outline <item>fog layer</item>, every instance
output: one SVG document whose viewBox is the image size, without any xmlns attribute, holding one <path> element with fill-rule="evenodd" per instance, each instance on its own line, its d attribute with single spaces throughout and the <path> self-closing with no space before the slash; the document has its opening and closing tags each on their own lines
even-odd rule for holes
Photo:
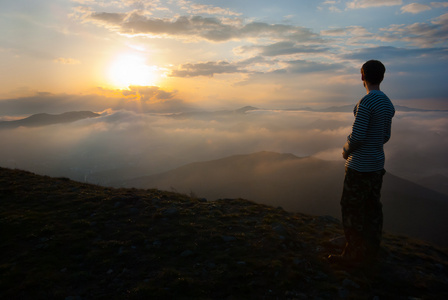
<svg viewBox="0 0 448 300">
<path fill-rule="evenodd" d="M 233 155 L 265 151 L 293 154 L 300 157 L 313 156 L 327 160 L 341 160 L 341 148 L 350 132 L 353 119 L 353 113 L 269 110 L 229 111 L 210 113 L 169 114 L 139 113 L 127 110 L 103 112 L 100 117 L 83 120 L 68 124 L 62 124 L 32 128 L 23 127 L 1 130 L 0 165 L 4 167 L 18 168 L 53 176 L 64 176 L 79 180 L 103 184 L 113 181 L 158 173 L 192 162 L 211 160 Z M 386 169 L 395 175 L 414 180 L 437 174 L 448 176 L 448 160 L 446 154 L 448 147 L 448 120 L 446 112 L 397 112 L 393 122 L 392 138 L 386 146 Z"/>
</svg>

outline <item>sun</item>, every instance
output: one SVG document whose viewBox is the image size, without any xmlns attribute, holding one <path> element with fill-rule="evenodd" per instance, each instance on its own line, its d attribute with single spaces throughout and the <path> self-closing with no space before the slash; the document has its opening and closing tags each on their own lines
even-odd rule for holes
<svg viewBox="0 0 448 300">
<path fill-rule="evenodd" d="M 115 58 L 108 71 L 108 76 L 111 83 L 114 86 L 121 89 L 125 89 L 132 85 L 149 86 L 156 85 L 160 77 L 158 73 L 158 68 L 155 66 L 151 66 L 147 65 L 145 57 L 137 54 L 123 54 Z"/>
</svg>

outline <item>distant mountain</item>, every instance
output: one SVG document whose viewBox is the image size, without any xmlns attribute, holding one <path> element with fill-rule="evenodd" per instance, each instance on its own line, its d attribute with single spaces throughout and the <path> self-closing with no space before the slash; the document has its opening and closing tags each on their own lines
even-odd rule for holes
<svg viewBox="0 0 448 300">
<path fill-rule="evenodd" d="M 209 200 L 240 197 L 273 206 L 280 206 L 289 211 L 318 215 L 330 215 L 340 219 L 340 198 L 342 190 L 344 171 L 343 161 L 339 162 L 322 160 L 311 157 L 300 158 L 290 154 L 283 154 L 268 152 L 261 152 L 253 154 L 232 156 L 212 161 L 192 163 L 167 172 L 131 180 L 124 183 L 126 187 L 167 189 L 187 194 L 191 193 Z M 448 196 L 436 192 L 390 174 L 385 175 L 382 193 L 382 201 L 384 206 L 385 224 L 385 229 L 392 232 L 416 237 L 444 245 L 448 245 L 448 219 L 446 215 L 448 208 Z"/>
<path fill-rule="evenodd" d="M 35 127 L 44 126 L 62 123 L 69 123 L 88 118 L 97 117 L 101 115 L 90 111 L 75 111 L 73 112 L 68 112 L 56 115 L 43 113 L 31 115 L 31 116 L 23 119 L 11 121 L 0 121 L 0 128 L 14 128 L 22 126 L 27 127 Z"/>
</svg>

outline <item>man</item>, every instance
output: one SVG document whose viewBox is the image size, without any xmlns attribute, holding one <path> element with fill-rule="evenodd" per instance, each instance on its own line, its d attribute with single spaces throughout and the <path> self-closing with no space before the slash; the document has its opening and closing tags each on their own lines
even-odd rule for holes
<svg viewBox="0 0 448 300">
<path fill-rule="evenodd" d="M 345 249 L 341 255 L 331 255 L 327 258 L 332 262 L 360 266 L 374 261 L 379 251 L 382 233 L 383 216 L 382 211 L 382 205 L 380 201 L 380 193 L 383 175 L 385 174 L 384 165 L 385 159 L 383 146 L 389 139 L 391 135 L 391 125 L 395 110 L 390 100 L 380 89 L 380 84 L 384 78 L 385 68 L 381 62 L 376 60 L 369 60 L 361 68 L 362 80 L 367 93 L 354 108 L 355 119 L 351 131 L 343 148 L 342 156 L 346 160 L 344 186 L 341 202 L 342 220 L 346 241 Z"/>
</svg>

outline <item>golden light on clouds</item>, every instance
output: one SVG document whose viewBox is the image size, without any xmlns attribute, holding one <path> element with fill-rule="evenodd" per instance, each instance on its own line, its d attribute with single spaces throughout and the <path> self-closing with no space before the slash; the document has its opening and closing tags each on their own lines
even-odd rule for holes
<svg viewBox="0 0 448 300">
<path fill-rule="evenodd" d="M 130 85 L 147 86 L 153 86 L 158 84 L 161 78 L 159 71 L 157 66 L 151 66 L 147 64 L 145 57 L 137 54 L 121 54 L 114 59 L 108 70 L 108 80 L 112 86 L 122 89 L 127 89 Z"/>
</svg>

